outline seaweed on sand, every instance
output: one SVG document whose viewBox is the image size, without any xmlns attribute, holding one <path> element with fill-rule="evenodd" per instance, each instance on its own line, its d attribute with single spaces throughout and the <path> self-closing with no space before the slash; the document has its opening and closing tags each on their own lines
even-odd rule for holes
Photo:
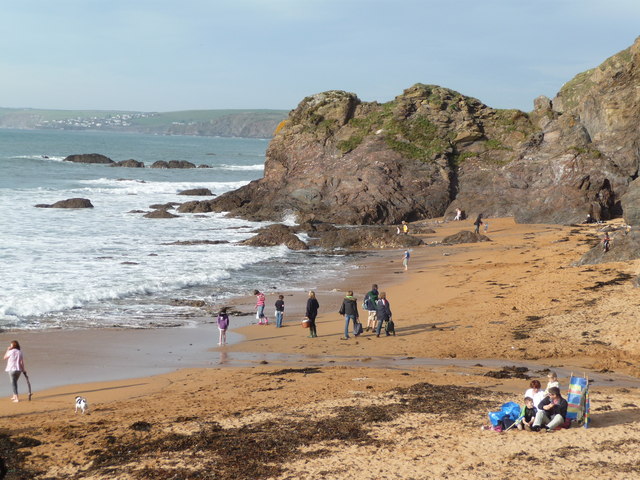
<svg viewBox="0 0 640 480">
<path fill-rule="evenodd" d="M 192 434 L 162 433 L 144 438 L 131 439 L 122 437 L 105 449 L 96 451 L 91 466 L 82 474 L 93 473 L 98 476 L 117 471 L 121 475 L 126 472 L 133 478 L 140 480 L 167 480 L 171 479 L 194 480 L 214 479 L 221 480 L 265 479 L 283 474 L 285 463 L 295 459 L 321 457 L 331 453 L 325 442 L 380 446 L 380 441 L 371 435 L 370 429 L 373 425 L 392 421 L 401 415 L 409 413 L 430 413 L 447 416 L 468 415 L 470 411 L 489 408 L 493 403 L 481 398 L 489 396 L 485 389 L 450 386 L 435 386 L 425 382 L 406 388 L 399 388 L 392 392 L 386 405 L 359 405 L 336 407 L 325 417 L 309 417 L 302 420 L 271 420 L 234 428 L 223 428 L 216 422 L 202 422 L 199 431 Z"/>
</svg>

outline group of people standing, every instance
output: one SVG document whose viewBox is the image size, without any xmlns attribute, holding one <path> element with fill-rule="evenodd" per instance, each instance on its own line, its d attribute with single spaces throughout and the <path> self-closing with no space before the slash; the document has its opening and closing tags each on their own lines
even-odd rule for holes
<svg viewBox="0 0 640 480">
<path fill-rule="evenodd" d="M 395 327 L 389 302 L 386 297 L 386 292 L 378 292 L 378 287 L 375 283 L 365 297 L 362 306 L 367 313 L 367 332 L 371 331 L 375 332 L 376 336 L 380 337 L 383 326 L 386 336 L 395 335 Z M 353 335 L 358 336 L 365 330 L 360 323 L 357 300 L 353 295 L 353 291 L 348 291 L 344 298 L 338 313 L 344 316 L 345 322 L 343 340 L 350 339 L 349 330 L 350 323 Z M 317 338 L 316 320 L 320 306 L 314 291 L 309 291 L 306 305 L 304 322 L 306 322 L 309 329 L 309 338 Z M 266 301 L 264 293 L 254 289 L 256 300 L 256 317 L 259 325 L 268 325 L 269 321 L 264 312 Z M 229 320 L 226 306 L 219 311 L 217 322 L 220 333 L 219 345 L 226 345 L 226 331 L 229 325 Z M 278 299 L 275 304 L 276 327 L 280 329 L 283 325 L 285 306 L 283 295 L 278 295 Z"/>
</svg>

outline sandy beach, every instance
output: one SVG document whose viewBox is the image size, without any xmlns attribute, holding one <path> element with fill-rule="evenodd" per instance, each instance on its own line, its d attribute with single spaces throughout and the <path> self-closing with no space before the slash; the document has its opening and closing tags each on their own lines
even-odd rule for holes
<svg viewBox="0 0 640 480">
<path fill-rule="evenodd" d="M 317 339 L 310 339 L 300 323 L 306 298 L 304 292 L 284 292 L 286 305 L 285 328 L 251 325 L 233 330 L 229 346 L 217 347 L 217 330 L 212 323 L 193 328 L 142 330 L 107 330 L 1 333 L 0 340 L 6 343 L 17 335 L 25 350 L 28 371 L 36 389 L 33 400 L 15 404 L 6 399 L 0 415 L 0 455 L 11 469 L 6 478 L 69 479 L 341 479 L 504 478 L 525 473 L 532 478 L 571 477 L 624 479 L 638 476 L 640 457 L 636 448 L 640 416 L 637 382 L 639 349 L 636 290 L 631 281 L 640 271 L 638 261 L 577 267 L 571 265 L 597 242 L 600 226 L 516 225 L 511 218 L 489 219 L 488 242 L 448 246 L 439 244 L 444 236 L 473 228 L 470 222 L 421 222 L 435 228 L 436 234 L 421 235 L 427 245 L 413 249 L 408 272 L 402 269 L 402 251 L 378 253 L 331 285 L 315 285 L 321 304 Z M 544 434 L 512 431 L 501 433 L 480 430 L 488 421 L 487 414 L 507 401 L 520 402 L 531 378 L 545 383 L 547 370 L 557 371 L 564 396 L 571 372 L 591 378 L 591 428 L 575 428 Z M 397 335 L 377 338 L 371 331 L 343 341 L 344 320 L 337 313 L 346 289 L 354 289 L 359 304 L 373 282 L 378 284 L 390 301 Z M 85 395 L 91 407 L 87 415 L 74 414 L 74 396 Z M 252 312 L 253 297 L 233 302 L 238 310 Z M 523 378 L 512 378 L 507 366 L 525 367 Z M 272 313 L 276 292 L 268 292 L 267 313 Z"/>
</svg>

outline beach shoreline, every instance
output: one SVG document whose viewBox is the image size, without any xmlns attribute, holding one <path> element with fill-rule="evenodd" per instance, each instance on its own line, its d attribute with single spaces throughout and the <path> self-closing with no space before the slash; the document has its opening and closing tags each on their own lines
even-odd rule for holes
<svg viewBox="0 0 640 480">
<path fill-rule="evenodd" d="M 344 439 L 346 450 L 321 442 L 313 447 L 326 453 L 305 459 L 293 452 L 273 461 L 279 467 L 268 475 L 256 464 L 246 476 L 235 473 L 228 478 L 335 478 L 335 471 L 358 479 L 407 478 L 424 472 L 445 478 L 482 478 L 491 472 L 506 477 L 525 469 L 528 461 L 517 453 L 540 442 L 533 434 L 518 436 L 519 444 L 507 441 L 515 432 L 502 436 L 477 428 L 487 422 L 486 413 L 507 401 L 519 402 L 532 377 L 545 381 L 547 371 L 556 370 L 564 393 L 571 374 L 588 375 L 592 381 L 592 429 L 573 429 L 552 436 L 558 448 L 574 449 L 587 443 L 608 452 L 606 441 L 621 442 L 640 431 L 639 389 L 637 322 L 633 314 L 635 295 L 631 283 L 608 282 L 623 273 L 638 274 L 638 261 L 575 268 L 572 264 L 591 247 L 600 226 L 518 225 L 511 219 L 488 219 L 491 242 L 456 245 L 438 244 L 444 236 L 473 228 L 470 221 L 434 223 L 436 233 L 423 236 L 430 245 L 414 249 L 408 271 L 403 271 L 401 251 L 385 252 L 368 259 L 345 278 L 317 287 L 321 303 L 317 338 L 310 339 L 299 323 L 307 292 L 287 292 L 285 327 L 247 325 L 233 330 L 243 340 L 217 348 L 217 328 L 213 323 L 192 330 L 194 340 L 180 337 L 178 330 L 135 332 L 98 332 L 96 342 L 122 341 L 124 351 L 145 343 L 139 354 L 163 359 L 154 368 L 180 362 L 179 370 L 110 381 L 71 384 L 36 392 L 33 401 L 6 405 L 2 427 L 11 431 L 10 425 L 20 422 L 21 431 L 46 442 L 31 449 L 33 461 L 27 460 L 25 466 L 46 465 L 47 475 L 65 479 L 61 472 L 77 472 L 68 478 L 110 478 L 95 456 L 106 455 L 105 434 L 125 445 L 132 438 L 131 426 L 142 421 L 153 426 L 142 443 L 163 441 L 165 434 L 209 437 L 205 426 L 214 421 L 227 433 L 238 431 L 246 443 L 251 427 L 266 432 L 262 422 L 273 421 L 285 429 L 289 418 L 317 422 L 345 408 L 369 409 L 392 402 L 400 417 L 372 423 L 351 418 L 349 425 L 362 424 L 366 431 L 395 445 L 398 453 L 392 461 L 370 461 L 364 470 L 360 462 L 345 461 L 345 456 L 357 443 Z M 370 332 L 342 341 L 344 320 L 337 312 L 346 289 L 352 288 L 360 301 L 373 282 L 388 293 L 398 336 L 378 338 Z M 163 472 L 211 468 L 207 460 L 197 456 L 190 468 L 167 453 L 142 455 L 133 464 L 123 457 L 117 460 L 123 478 L 165 478 Z M 453 432 L 437 418 L 447 418 L 450 402 L 437 396 L 444 392 L 466 405 L 467 415 L 454 419 L 462 428 Z M 624 450 L 588 470 L 602 478 L 625 478 L 623 474 L 604 474 L 607 462 L 636 462 L 638 454 Z M 419 393 L 418 405 L 440 405 L 435 411 L 404 409 L 398 388 Z M 88 416 L 73 416 L 72 399 L 75 394 L 85 395 L 93 408 Z M 253 311 L 254 299 L 251 295 L 229 302 L 242 311 Z M 100 454 L 75 446 L 69 428 L 81 429 L 84 444 Z M 173 356 L 173 346 L 191 343 L 196 355 Z M 79 346 L 92 332 L 80 332 L 74 339 L 61 333 L 60 338 Z M 120 357 L 116 348 L 100 361 L 104 365 Z M 511 458 L 507 465 L 494 458 L 496 451 Z M 205 356 L 210 363 L 204 366 L 190 363 Z M 558 464 L 560 472 L 572 472 L 570 465 Z M 269 314 L 276 291 L 268 294 Z M 145 345 L 154 334 L 158 340 Z M 48 365 L 55 367 L 55 354 Z M 70 460 L 81 466 L 69 467 Z"/>
</svg>

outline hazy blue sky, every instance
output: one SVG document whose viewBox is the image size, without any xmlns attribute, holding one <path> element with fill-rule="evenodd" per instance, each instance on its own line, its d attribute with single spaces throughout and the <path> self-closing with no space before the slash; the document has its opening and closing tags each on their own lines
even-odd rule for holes
<svg viewBox="0 0 640 480">
<path fill-rule="evenodd" d="M 598 65 L 606 58 L 631 45 L 640 33 L 640 0 L 170 0 L 19 0 L 0 4 L 0 106 L 67 109 L 118 109 L 152 111 L 229 108 L 259 108 L 292 109 L 307 95 L 333 89 L 352 91 L 365 101 L 388 101 L 415 83 L 438 84 L 477 98 L 493 107 L 532 110 L 532 99 L 541 94 L 551 97 L 575 74 Z"/>
</svg>

